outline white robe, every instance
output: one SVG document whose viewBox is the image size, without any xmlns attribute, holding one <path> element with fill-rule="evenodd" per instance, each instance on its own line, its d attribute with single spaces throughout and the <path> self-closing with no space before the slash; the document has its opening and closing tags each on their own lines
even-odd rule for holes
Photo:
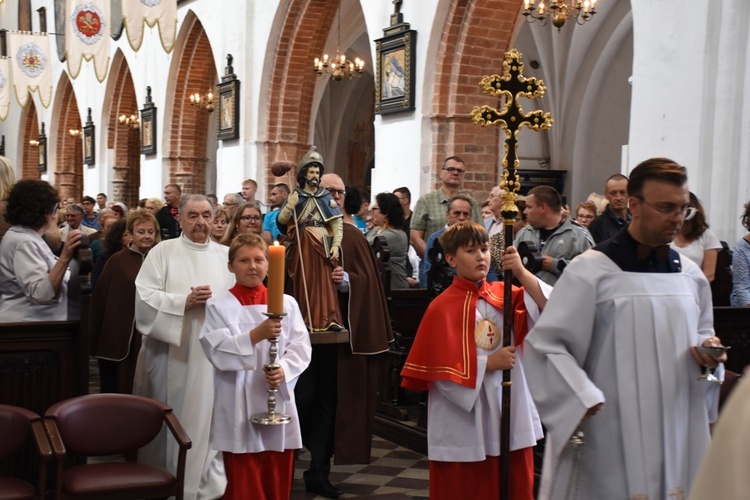
<svg viewBox="0 0 750 500">
<path fill-rule="evenodd" d="M 499 344 L 494 350 L 487 351 L 477 347 L 477 378 L 475 388 L 470 388 L 448 381 L 436 381 L 430 385 L 428 401 L 428 455 L 430 460 L 450 462 L 475 462 L 485 460 L 487 456 L 500 456 L 500 448 L 502 371 L 486 372 L 487 358 L 503 346 Z M 511 396 L 511 430 L 510 451 L 533 447 L 543 436 L 541 422 L 527 385 L 523 369 L 523 352 L 518 348 L 515 367 L 511 370 L 512 387 Z M 480 297 L 477 302 L 476 317 L 477 323 L 485 319 L 491 320 L 502 332 L 503 314 Z M 529 294 L 525 292 L 525 301 L 528 312 L 528 323 L 530 328 L 539 316 L 538 307 Z M 552 288 L 540 281 L 540 285 L 547 296 Z"/>
<path fill-rule="evenodd" d="M 234 286 L 234 276 L 227 270 L 228 248 L 213 242 L 202 244 L 195 243 L 183 236 L 160 243 L 149 252 L 136 279 L 136 327 L 144 335 L 134 380 L 134 393 L 160 400 L 171 406 L 192 441 L 192 448 L 188 451 L 185 478 L 185 499 L 216 498 L 222 496 L 226 485 L 222 459 L 209 444 L 211 413 L 213 401 L 212 367 L 201 348 L 198 337 L 205 315 L 205 307 L 196 307 L 185 312 L 187 296 L 195 286 L 210 285 L 213 294 L 220 294 Z M 142 459 L 176 472 L 178 449 L 173 438 L 163 432 L 153 443 L 142 452 Z"/>
<path fill-rule="evenodd" d="M 266 426 L 251 423 L 252 415 L 268 412 L 268 386 L 263 369 L 264 365 L 270 363 L 269 342 L 265 339 L 252 346 L 249 332 L 266 319 L 267 305 L 242 305 L 233 294 L 228 292 L 209 300 L 206 307 L 206 318 L 200 337 L 204 352 L 214 367 L 214 402 L 211 426 L 211 440 L 213 449 L 235 453 L 258 453 L 264 451 L 281 451 L 301 448 L 302 444 L 299 420 L 294 397 L 294 387 L 299 376 L 309 365 L 311 357 L 311 346 L 308 332 L 296 301 L 290 296 L 284 295 L 284 311 L 288 314 L 282 320 L 282 332 L 279 338 L 277 362 L 282 366 L 285 377 L 277 393 L 276 412 L 290 416 L 292 421 L 287 424 Z"/>
<path fill-rule="evenodd" d="M 544 312 L 525 342 L 525 368 L 532 394 L 549 433 L 540 498 L 564 498 L 570 486 L 572 498 L 589 499 L 672 498 L 671 494 L 686 496 L 701 459 L 709 444 L 709 419 L 715 418 L 719 385 L 698 380 L 701 370 L 689 350 L 714 333 L 710 287 L 700 269 L 690 259 L 682 259 L 683 272 L 658 274 L 624 272 L 610 259 L 599 251 L 590 250 L 572 262 L 558 281 Z M 569 440 L 589 408 L 605 402 L 603 410 L 581 424 L 586 439 L 579 458 L 574 457 Z M 723 378 L 723 366 L 716 373 Z"/>
<path fill-rule="evenodd" d="M 750 371 L 746 370 L 743 377 L 734 388 L 730 397 L 723 407 L 717 423 L 714 428 L 712 445 L 704 458 L 690 495 L 691 500 L 717 499 L 728 500 L 746 500 L 750 491 L 750 424 Z"/>
</svg>

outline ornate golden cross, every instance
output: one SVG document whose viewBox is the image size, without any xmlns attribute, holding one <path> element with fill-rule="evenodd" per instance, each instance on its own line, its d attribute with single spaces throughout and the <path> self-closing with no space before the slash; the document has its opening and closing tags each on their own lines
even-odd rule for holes
<svg viewBox="0 0 750 500">
<path fill-rule="evenodd" d="M 499 123 L 505 133 L 505 155 L 502 162 L 503 171 L 500 186 L 505 192 L 505 202 L 502 209 L 505 220 L 507 211 L 514 220 L 516 211 L 515 202 L 520 185 L 517 173 L 519 162 L 517 156 L 517 135 L 523 125 L 535 131 L 548 130 L 553 123 L 549 112 L 545 113 L 540 110 L 525 114 L 519 101 L 523 97 L 531 99 L 543 97 L 546 87 L 542 81 L 535 78 L 527 78 L 522 75 L 524 65 L 521 61 L 521 54 L 515 49 L 511 49 L 505 56 L 503 63 L 503 75 L 484 76 L 480 83 L 484 93 L 490 93 L 505 103 L 500 111 L 489 106 L 475 107 L 471 114 L 474 123 L 486 126 Z"/>
<path fill-rule="evenodd" d="M 520 185 L 517 172 L 519 164 L 517 157 L 517 134 L 524 125 L 536 131 L 549 129 L 553 122 L 549 114 L 539 110 L 525 114 L 519 102 L 521 98 L 541 98 L 546 90 L 544 83 L 533 78 L 525 78 L 522 73 L 521 55 L 515 48 L 506 53 L 503 63 L 503 76 L 494 75 L 483 77 L 480 83 L 484 93 L 489 92 L 504 104 L 501 111 L 486 105 L 479 108 L 475 107 L 471 114 L 474 123 L 486 126 L 499 123 L 505 132 L 505 155 L 502 162 L 503 170 L 500 186 L 504 191 L 504 202 L 502 209 L 504 231 L 494 235 L 490 240 L 490 249 L 494 266 L 499 275 L 501 271 L 500 257 L 502 249 L 513 243 L 513 223 L 518 212 L 515 203 Z M 501 456 L 508 457 L 510 446 L 510 422 L 511 370 L 504 370 L 502 376 L 502 413 L 500 434 L 501 438 Z M 509 270 L 504 273 L 504 309 L 502 346 L 511 345 L 511 331 L 513 314 L 512 305 L 512 274 Z M 501 468 L 501 499 L 506 500 L 510 499 L 509 492 L 510 474 L 508 465 L 509 461 L 503 460 Z"/>
</svg>

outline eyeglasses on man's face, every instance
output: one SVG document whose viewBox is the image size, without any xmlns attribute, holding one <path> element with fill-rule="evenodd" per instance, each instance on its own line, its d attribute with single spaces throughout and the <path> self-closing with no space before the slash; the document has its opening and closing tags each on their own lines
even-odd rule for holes
<svg viewBox="0 0 750 500">
<path fill-rule="evenodd" d="M 465 169 L 457 167 L 451 167 L 453 166 L 449 167 L 444 167 L 443 170 L 448 171 L 446 172 L 453 173 L 463 174 L 467 171 Z"/>
<path fill-rule="evenodd" d="M 698 211 L 696 207 L 685 205 L 680 206 L 670 203 L 661 203 L 653 204 L 647 201 L 643 198 L 639 196 L 634 197 L 663 215 L 668 216 L 680 215 L 684 217 L 684 220 L 689 220 L 696 216 Z"/>
<path fill-rule="evenodd" d="M 251 222 L 249 221 L 257 222 L 261 220 L 260 216 L 254 215 L 244 215 L 239 218 L 244 222 Z"/>
<path fill-rule="evenodd" d="M 344 190 L 340 190 L 329 188 L 328 190 L 332 196 L 340 196 L 342 197 L 346 195 L 346 191 Z"/>
<path fill-rule="evenodd" d="M 594 219 L 595 217 L 594 215 L 586 214 L 578 214 L 577 217 L 577 219 Z"/>
</svg>

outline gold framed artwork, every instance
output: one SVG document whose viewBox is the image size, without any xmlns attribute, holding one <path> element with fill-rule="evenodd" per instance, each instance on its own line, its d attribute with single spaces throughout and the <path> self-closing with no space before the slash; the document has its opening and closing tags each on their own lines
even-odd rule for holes
<svg viewBox="0 0 750 500">
<path fill-rule="evenodd" d="M 140 110 L 141 116 L 140 128 L 141 136 L 141 153 L 147 155 L 156 154 L 157 150 L 157 109 L 151 98 L 151 86 L 147 87 L 147 94 L 143 109 Z"/>
<path fill-rule="evenodd" d="M 416 31 L 408 30 L 397 34 L 385 37 L 376 41 L 376 89 L 375 112 L 379 114 L 387 114 L 414 110 L 415 66 Z"/>
<path fill-rule="evenodd" d="M 232 54 L 227 54 L 227 64 L 224 75 L 221 82 L 217 86 L 219 98 L 218 106 L 219 114 L 219 120 L 217 134 L 218 140 L 229 140 L 239 138 L 240 82 L 234 73 L 232 63 Z"/>
</svg>

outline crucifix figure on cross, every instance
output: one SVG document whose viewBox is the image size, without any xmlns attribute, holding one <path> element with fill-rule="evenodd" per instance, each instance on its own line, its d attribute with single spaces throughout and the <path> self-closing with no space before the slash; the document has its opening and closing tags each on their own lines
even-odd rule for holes
<svg viewBox="0 0 750 500">
<path fill-rule="evenodd" d="M 525 114 L 520 103 L 521 98 L 541 98 L 547 88 L 541 80 L 523 77 L 523 65 L 520 52 L 513 49 L 506 53 L 503 63 L 503 75 L 484 76 L 480 83 L 484 93 L 490 93 L 497 98 L 502 106 L 500 110 L 487 105 L 474 108 L 470 114 L 474 123 L 485 126 L 499 124 L 505 132 L 505 153 L 502 163 L 503 170 L 499 186 L 503 192 L 504 201 L 501 212 L 505 231 L 493 236 L 490 240 L 490 251 L 495 268 L 500 272 L 502 247 L 511 245 L 513 241 L 513 223 L 518 212 L 515 203 L 520 186 L 517 170 L 519 166 L 517 155 L 517 135 L 522 126 L 526 126 L 535 131 L 548 130 L 553 122 L 549 113 L 538 110 Z M 508 458 L 510 451 L 510 406 L 511 370 L 503 370 L 502 387 L 500 446 L 500 455 Z M 504 275 L 504 305 L 502 346 L 511 346 L 512 306 L 512 273 L 509 269 Z M 501 467 L 501 498 L 505 500 L 509 499 L 509 485 L 510 479 L 509 460 L 503 460 Z"/>
</svg>

